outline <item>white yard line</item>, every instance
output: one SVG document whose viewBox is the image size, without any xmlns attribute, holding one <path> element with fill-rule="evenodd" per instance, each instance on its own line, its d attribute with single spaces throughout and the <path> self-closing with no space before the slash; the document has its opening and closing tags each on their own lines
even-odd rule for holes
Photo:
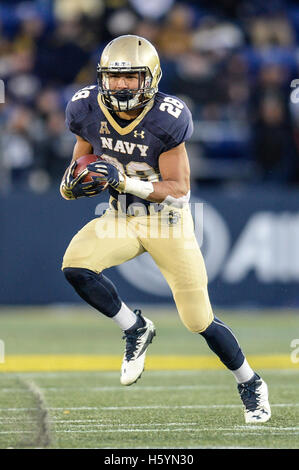
<svg viewBox="0 0 299 470">
<path fill-rule="evenodd" d="M 77 411 L 84 410 L 107 411 L 118 411 L 129 410 L 134 411 L 148 409 L 212 409 L 235 408 L 240 408 L 242 404 L 220 404 L 218 405 L 158 405 L 136 406 L 118 406 L 96 407 L 82 406 L 84 407 L 48 407 L 48 410 L 55 411 L 70 411 L 72 410 Z M 38 409 L 36 408 L 4 408 L 0 408 L 0 412 L 13 411 L 30 411 Z M 283 403 L 273 404 L 272 402 L 271 407 L 298 407 L 299 403 Z"/>
<path fill-rule="evenodd" d="M 271 432 L 270 436 L 272 437 L 278 435 L 286 435 L 289 437 L 295 435 L 299 435 L 299 432 L 292 432 L 292 434 L 286 434 L 285 431 L 277 432 L 279 431 L 273 431 L 275 432 Z M 252 436 L 256 435 L 265 437 L 265 433 L 263 432 L 259 432 L 255 431 L 253 432 L 249 432 L 245 431 L 245 432 L 241 434 L 246 434 Z M 224 436 L 234 436 L 238 435 L 240 436 L 237 431 L 233 432 L 229 432 L 221 434 Z"/>
<path fill-rule="evenodd" d="M 63 407 L 48 407 L 48 410 L 55 410 L 59 411 L 70 410 L 99 410 L 102 408 L 94 407 L 70 407 L 67 406 Z M 36 407 L 30 407 L 26 408 L 24 407 L 16 408 L 10 407 L 12 408 L 0 408 L 0 412 L 3 411 L 17 411 L 15 412 L 22 411 L 33 411 L 39 409 Z"/>
<path fill-rule="evenodd" d="M 195 431 L 200 432 L 200 430 L 196 430 L 193 428 L 189 428 L 183 427 L 185 428 L 176 428 L 154 429 L 137 429 L 139 428 L 133 429 L 129 428 L 123 429 L 98 429 L 68 430 L 56 430 L 56 433 L 97 433 L 102 432 L 106 433 L 127 432 L 125 433 L 134 432 L 159 432 L 157 433 L 164 432 L 183 432 L 190 431 L 194 432 Z"/>
<path fill-rule="evenodd" d="M 15 430 L 13 431 L 0 431 L 0 434 L 32 434 L 35 432 L 33 431 L 21 431 Z"/>
<path fill-rule="evenodd" d="M 198 433 L 207 432 L 226 432 L 221 435 L 240 435 L 240 430 L 237 428 L 224 428 L 220 427 L 216 428 L 195 428 L 182 427 L 158 429 L 149 428 L 147 423 L 147 428 L 140 428 L 141 424 L 133 426 L 139 426 L 139 428 L 132 429 L 133 428 L 114 428 L 110 429 L 105 427 L 101 428 L 101 425 L 96 426 L 96 429 L 78 429 L 78 427 L 75 429 L 71 429 L 55 430 L 55 433 L 97 433 L 102 432 L 106 433 L 127 432 L 183 432 L 190 431 Z M 294 431 L 293 429 L 289 428 L 277 428 L 280 430 L 273 432 L 271 428 L 262 425 L 258 433 L 255 428 L 251 431 L 248 427 L 248 429 L 242 431 L 242 435 L 247 434 L 254 435 L 258 435 L 265 434 L 265 431 L 271 430 L 270 431 L 269 435 L 284 434 L 288 431 L 291 431 L 291 435 L 295 435 L 299 434 L 299 430 Z M 16 430 L 12 431 L 0 431 L 0 434 L 11 434 L 15 433 L 19 434 L 26 433 L 32 433 L 35 431 L 27 431 Z M 184 424 L 180 423 L 181 427 Z"/>
<path fill-rule="evenodd" d="M 99 409 L 104 411 L 115 410 L 131 410 L 156 409 L 198 409 L 233 408 L 240 408 L 241 404 L 221 404 L 219 405 L 158 405 L 134 406 L 128 407 L 130 406 L 121 406 L 117 407 L 115 406 L 107 407 L 103 407 Z M 288 404 L 282 403 L 284 404 L 271 404 L 272 407 L 295 407 L 299 406 L 299 403 L 293 404 L 295 403 Z"/>
<path fill-rule="evenodd" d="M 44 371 L 46 372 L 6 372 L 1 376 L 7 380 L 11 379 L 12 380 L 16 378 L 16 376 L 27 378 L 41 378 L 47 380 L 47 379 L 67 377 L 77 376 L 110 377 L 115 377 L 119 376 L 119 371 L 68 371 L 50 372 Z M 205 375 L 210 372 L 217 373 L 220 377 L 220 374 L 227 375 L 227 371 L 223 368 L 218 370 L 157 370 L 145 371 L 146 374 L 150 374 L 152 376 L 196 376 Z M 265 374 L 272 373 L 270 374 L 298 375 L 298 369 L 273 369 L 267 368 L 265 370 Z"/>
<path fill-rule="evenodd" d="M 99 391 L 103 392 L 108 391 L 132 392 L 149 391 L 165 391 L 174 390 L 178 391 L 193 390 L 209 390 L 217 388 L 217 390 L 224 390 L 232 388 L 228 386 L 202 385 L 163 386 L 134 386 L 134 388 L 126 388 L 120 385 L 118 386 L 108 386 L 86 387 L 47 387 L 39 385 L 39 388 L 45 392 L 60 392 L 76 390 L 77 391 L 88 391 L 95 392 Z M 2 388 L 0 393 L 28 393 L 29 391 L 25 389 L 21 388 Z"/>
<path fill-rule="evenodd" d="M 127 423 L 123 424 L 117 423 L 118 424 L 109 423 L 105 424 L 99 423 L 97 418 L 91 419 L 66 420 L 59 419 L 55 419 L 48 420 L 52 423 L 59 424 L 68 424 L 77 428 L 81 426 L 87 427 L 89 426 L 93 426 L 101 428 L 106 427 L 116 426 L 121 427 L 139 427 L 146 426 L 144 427 L 165 426 L 167 423 L 167 426 L 199 426 L 199 423 L 191 422 L 186 422 L 154 423 Z M 230 430 L 239 431 L 247 431 L 252 432 L 257 430 L 260 431 L 268 430 L 273 431 L 299 431 L 299 426 L 287 427 L 281 427 L 268 425 L 264 424 L 258 425 L 252 425 L 237 425 L 230 427 L 213 427 L 198 428 L 199 431 L 232 431 Z M 17 421 L 23 420 L 23 418 L 0 418 L 0 421 L 9 422 L 13 423 Z M 31 418 L 27 419 L 25 418 L 27 422 L 35 421 Z"/>
<path fill-rule="evenodd" d="M 158 432 L 156 433 L 165 432 L 181 432 L 192 431 L 193 433 L 212 432 L 218 432 L 231 431 L 227 434 L 237 435 L 236 434 L 240 436 L 240 430 L 233 428 L 198 428 L 178 427 L 176 428 L 161 428 L 157 429 L 149 428 L 116 428 L 108 429 L 110 428 L 100 429 L 72 429 L 56 430 L 55 433 L 97 433 L 101 432 L 105 433 L 128 432 L 134 433 L 135 432 Z M 265 434 L 265 430 L 268 429 L 262 426 L 260 432 L 256 432 L 256 430 L 250 431 L 249 429 L 241 434 L 258 435 Z M 287 432 L 282 428 L 279 432 L 275 431 L 267 434 L 272 435 L 277 434 L 284 434 Z M 299 434 L 299 431 L 297 432 L 292 431 L 291 435 Z"/>
<path fill-rule="evenodd" d="M 115 424 L 111 423 L 107 424 L 95 424 L 97 428 L 98 427 L 105 427 L 118 426 L 122 427 L 127 426 L 165 426 L 165 424 L 169 426 L 198 426 L 198 423 L 183 422 L 179 423 L 175 422 L 173 423 L 133 423 L 119 424 L 120 423 Z M 87 422 L 93 423 L 97 423 L 98 420 L 53 420 L 52 422 L 56 424 L 68 424 L 75 425 L 77 427 L 81 425 L 76 423 L 83 423 L 84 427 Z M 93 424 L 87 424 L 87 426 L 91 426 Z"/>
</svg>

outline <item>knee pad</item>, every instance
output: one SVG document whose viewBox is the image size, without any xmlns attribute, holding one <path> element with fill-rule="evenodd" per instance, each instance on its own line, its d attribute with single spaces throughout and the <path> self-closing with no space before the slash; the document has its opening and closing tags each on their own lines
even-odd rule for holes
<svg viewBox="0 0 299 470">
<path fill-rule="evenodd" d="M 206 288 L 194 289 L 196 290 L 180 291 L 175 293 L 174 298 L 181 320 L 188 330 L 195 333 L 200 333 L 205 330 L 206 330 L 213 320 L 213 314 L 209 299 L 208 293 Z"/>
<path fill-rule="evenodd" d="M 63 271 L 64 274 L 69 283 L 74 286 L 74 287 L 79 285 L 81 286 L 85 284 L 89 280 L 94 277 L 98 275 L 92 271 L 89 270 L 84 268 L 74 268 L 68 267 L 70 268 L 64 268 Z"/>
<path fill-rule="evenodd" d="M 66 278 L 80 296 L 80 297 L 106 316 L 111 317 L 117 314 L 121 307 L 121 301 L 116 288 L 112 282 L 106 277 L 102 273 L 98 274 L 90 270 L 83 268 L 64 268 L 63 271 Z"/>
</svg>

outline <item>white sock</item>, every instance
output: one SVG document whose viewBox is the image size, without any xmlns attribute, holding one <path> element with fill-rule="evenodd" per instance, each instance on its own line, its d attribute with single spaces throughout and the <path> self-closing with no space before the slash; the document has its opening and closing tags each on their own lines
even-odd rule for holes
<svg viewBox="0 0 299 470">
<path fill-rule="evenodd" d="M 135 324 L 137 320 L 137 316 L 136 315 L 133 311 L 128 308 L 126 304 L 122 302 L 121 308 L 117 314 L 113 317 L 112 318 L 118 325 L 122 330 L 126 330 L 130 328 Z"/>
<path fill-rule="evenodd" d="M 239 383 L 243 383 L 248 381 L 254 376 L 255 372 L 252 370 L 247 361 L 246 358 L 245 358 L 243 363 L 240 368 L 231 371 L 235 377 L 237 382 Z"/>
</svg>

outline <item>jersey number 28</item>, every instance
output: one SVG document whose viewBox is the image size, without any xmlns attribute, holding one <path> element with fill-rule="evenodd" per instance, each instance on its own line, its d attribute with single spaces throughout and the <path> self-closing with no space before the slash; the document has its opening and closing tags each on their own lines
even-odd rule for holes
<svg viewBox="0 0 299 470">
<path fill-rule="evenodd" d="M 177 118 L 179 117 L 184 106 L 180 101 L 174 98 L 170 97 L 165 97 L 164 102 L 160 105 L 159 109 L 162 111 L 166 111 L 173 116 Z"/>
<path fill-rule="evenodd" d="M 91 85 L 93 86 L 87 86 L 84 88 L 77 91 L 72 98 L 71 102 L 72 101 L 75 101 L 79 99 L 86 98 L 89 96 L 90 92 L 90 90 L 96 88 L 96 85 Z"/>
</svg>

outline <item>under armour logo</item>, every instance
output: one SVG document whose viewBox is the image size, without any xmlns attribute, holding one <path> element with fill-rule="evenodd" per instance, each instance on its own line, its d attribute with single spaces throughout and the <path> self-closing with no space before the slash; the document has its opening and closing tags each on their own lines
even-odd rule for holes
<svg viewBox="0 0 299 470">
<path fill-rule="evenodd" d="M 141 131 L 140 133 L 135 130 L 134 132 L 134 136 L 136 139 L 139 135 L 142 139 L 144 139 L 145 131 Z"/>
</svg>

